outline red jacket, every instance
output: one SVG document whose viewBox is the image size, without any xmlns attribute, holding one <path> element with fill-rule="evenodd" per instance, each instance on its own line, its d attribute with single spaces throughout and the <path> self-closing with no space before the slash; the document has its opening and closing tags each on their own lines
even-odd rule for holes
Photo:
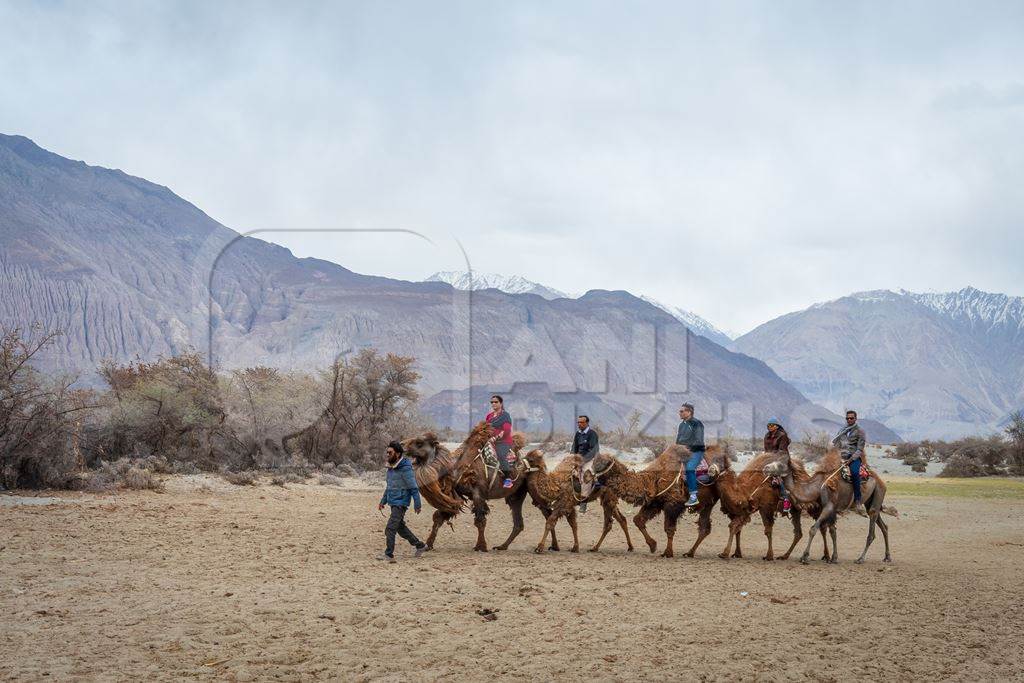
<svg viewBox="0 0 1024 683">
<path fill-rule="evenodd" d="M 503 410 L 497 412 L 493 411 L 489 412 L 485 418 L 491 425 L 495 432 L 497 442 L 503 443 L 510 446 L 513 445 L 512 430 L 512 421 L 510 416 L 507 411 Z"/>
</svg>

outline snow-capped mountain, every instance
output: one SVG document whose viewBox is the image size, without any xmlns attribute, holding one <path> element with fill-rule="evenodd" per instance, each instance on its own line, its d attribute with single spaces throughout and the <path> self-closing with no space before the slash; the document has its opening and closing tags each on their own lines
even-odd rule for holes
<svg viewBox="0 0 1024 683">
<path fill-rule="evenodd" d="M 580 294 L 570 294 L 516 275 L 511 276 L 493 273 L 485 273 L 457 271 L 440 271 L 425 280 L 431 282 L 438 281 L 447 283 L 460 290 L 493 288 L 511 294 L 529 293 L 536 294 L 546 299 L 567 298 L 574 299 L 579 298 Z M 671 315 L 694 333 L 709 339 L 723 346 L 730 345 L 732 337 L 698 315 L 686 310 L 642 295 L 638 297 Z"/>
<path fill-rule="evenodd" d="M 460 290 L 477 290 L 493 288 L 511 294 L 535 294 L 549 300 L 560 298 L 577 298 L 577 297 L 558 290 L 529 280 L 517 275 L 508 276 L 494 273 L 482 273 L 474 271 L 440 271 L 427 278 L 425 282 L 445 282 Z"/>
<path fill-rule="evenodd" d="M 883 421 L 907 438 L 948 438 L 997 431 L 1010 412 L 1024 407 L 1024 298 L 985 292 L 970 287 L 954 292 L 938 293 L 880 290 L 860 292 L 779 317 L 738 338 L 732 348 L 763 360 L 811 399 L 839 412 L 850 406 Z"/>
<path fill-rule="evenodd" d="M 668 313 L 678 320 L 694 333 L 705 337 L 723 346 L 728 346 L 732 341 L 732 337 L 709 322 L 696 314 L 681 308 L 666 304 L 646 296 L 638 297 Z"/>
</svg>

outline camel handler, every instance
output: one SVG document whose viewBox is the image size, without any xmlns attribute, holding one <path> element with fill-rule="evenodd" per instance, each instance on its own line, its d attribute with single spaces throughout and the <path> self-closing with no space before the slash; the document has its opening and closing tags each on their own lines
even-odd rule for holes
<svg viewBox="0 0 1024 683">
<path fill-rule="evenodd" d="M 510 488 L 514 485 L 510 476 L 515 457 L 512 451 L 513 442 L 512 421 L 511 417 L 503 407 L 503 397 L 497 394 L 490 397 L 490 411 L 484 419 L 489 422 L 495 433 L 492 442 L 503 478 L 503 488 Z"/>
<path fill-rule="evenodd" d="M 425 549 L 425 544 L 417 538 L 403 520 L 411 501 L 415 504 L 415 513 L 420 514 L 422 505 L 420 495 L 411 463 L 403 454 L 403 447 L 399 441 L 391 441 L 386 450 L 387 469 L 386 474 L 386 488 L 377 508 L 382 511 L 386 504 L 391 506 L 391 513 L 385 528 L 386 550 L 376 559 L 395 564 L 394 551 L 396 533 L 416 548 L 415 557 L 420 557 Z"/>
<path fill-rule="evenodd" d="M 704 426 L 702 422 L 694 417 L 694 406 L 689 403 L 683 403 L 679 411 L 680 421 L 677 432 L 676 444 L 685 446 L 691 451 L 691 456 L 685 464 L 686 484 L 689 493 L 689 497 L 685 504 L 688 508 L 698 506 L 697 490 L 698 486 L 696 471 L 704 456 L 705 447 L 704 440 Z"/>
<path fill-rule="evenodd" d="M 767 453 L 781 453 L 786 455 L 788 461 L 790 440 L 788 435 L 777 418 L 770 418 L 767 423 L 767 432 L 764 437 L 764 445 L 763 450 Z M 783 506 L 782 510 L 783 514 L 788 516 L 792 506 L 789 496 L 784 483 L 781 478 L 778 478 L 778 484 L 783 502 Z"/>
<path fill-rule="evenodd" d="M 584 465 L 592 460 L 599 452 L 599 440 L 597 432 L 590 428 L 590 423 L 588 415 L 580 415 L 577 419 L 577 425 L 578 429 L 574 436 L 571 449 L 571 453 L 580 455 Z M 585 500 L 579 504 L 579 513 L 586 513 L 587 501 Z M 600 486 L 600 482 L 595 482 L 595 488 Z"/>
<path fill-rule="evenodd" d="M 854 493 L 854 510 L 864 515 L 864 506 L 861 498 L 860 473 L 861 465 L 864 458 L 864 449 L 866 445 L 866 435 L 863 429 L 857 423 L 857 412 L 849 409 L 846 413 L 846 426 L 832 439 L 832 444 L 838 447 L 844 463 L 849 466 L 851 482 Z"/>
</svg>

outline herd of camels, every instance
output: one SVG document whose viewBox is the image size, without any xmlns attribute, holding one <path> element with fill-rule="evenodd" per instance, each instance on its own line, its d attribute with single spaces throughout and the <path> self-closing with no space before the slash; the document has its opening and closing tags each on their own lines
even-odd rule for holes
<svg viewBox="0 0 1024 683">
<path fill-rule="evenodd" d="M 482 422 L 473 428 L 461 446 L 451 452 L 431 433 L 403 441 L 405 452 L 411 459 L 422 496 L 435 508 L 426 547 L 432 550 L 440 528 L 469 506 L 478 534 L 474 550 L 487 552 L 485 529 L 490 500 L 505 499 L 512 513 L 512 529 L 507 539 L 492 550 L 506 550 L 524 528 L 523 507 L 527 495 L 546 518 L 544 533 L 534 551 L 543 553 L 550 535 L 550 550 L 559 550 L 554 526 L 565 516 L 574 536 L 571 552 L 578 552 L 577 505 L 584 501 L 599 501 L 604 513 L 603 530 L 590 552 L 597 552 L 616 520 L 622 526 L 629 552 L 634 550 L 626 518 L 617 508 L 620 499 L 638 508 L 633 520 L 653 554 L 658 544 L 645 525 L 662 512 L 667 540 L 662 556 L 672 558 L 674 533 L 688 496 L 679 465 L 690 453 L 684 446 L 671 445 L 643 469 L 635 472 L 613 457 L 602 453 L 584 465 L 579 455 L 568 455 L 552 471 L 547 468 L 542 450 L 533 450 L 516 460 L 513 487 L 504 488 L 483 455 L 492 436 L 490 424 Z M 805 512 L 815 519 L 801 562 L 807 563 L 815 533 L 821 530 L 825 562 L 838 563 L 836 517 L 853 505 L 853 486 L 838 474 L 843 467 L 838 452 L 830 451 L 820 461 L 815 474 L 808 474 L 800 460 L 771 452 L 758 455 L 741 471 L 732 470 L 729 458 L 716 446 L 708 447 L 705 458 L 709 470 L 698 489 L 697 538 L 685 555 L 692 558 L 703 540 L 710 534 L 712 510 L 720 502 L 722 511 L 729 519 L 729 539 L 719 558 L 741 558 L 740 533 L 755 512 L 761 515 L 768 544 L 764 560 L 786 560 L 802 537 L 801 518 Z M 881 513 L 897 516 L 894 509 L 883 505 L 886 484 L 874 473 L 861 484 L 868 520 L 868 532 L 864 550 L 856 562 L 863 563 L 878 526 L 885 542 L 884 562 L 891 562 L 888 527 Z M 778 488 L 770 483 L 775 476 L 784 482 L 792 502 L 793 541 L 783 555 L 775 557 L 772 542 L 773 524 L 782 502 Z M 526 443 L 521 434 L 514 434 L 514 450 L 518 456 Z M 830 551 L 826 531 L 832 540 Z"/>
</svg>

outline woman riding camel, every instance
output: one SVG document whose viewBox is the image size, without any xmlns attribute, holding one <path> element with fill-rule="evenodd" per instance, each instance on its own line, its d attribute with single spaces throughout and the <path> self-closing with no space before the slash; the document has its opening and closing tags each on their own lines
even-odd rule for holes
<svg viewBox="0 0 1024 683">
<path fill-rule="evenodd" d="M 770 418 L 767 423 L 767 432 L 764 437 L 764 446 L 763 450 L 767 453 L 782 453 L 786 455 L 788 461 L 789 451 L 790 439 L 777 418 Z M 788 493 L 780 477 L 778 483 L 783 501 L 782 513 L 788 515 L 791 509 L 791 502 Z"/>
<path fill-rule="evenodd" d="M 494 447 L 498 462 L 503 478 L 503 488 L 510 488 L 514 485 L 510 476 L 514 457 L 512 453 L 513 440 L 512 433 L 512 420 L 509 414 L 503 407 L 503 398 L 499 395 L 492 395 L 490 399 L 490 410 L 484 419 L 490 424 L 494 431 L 494 435 L 491 440 Z"/>
</svg>

